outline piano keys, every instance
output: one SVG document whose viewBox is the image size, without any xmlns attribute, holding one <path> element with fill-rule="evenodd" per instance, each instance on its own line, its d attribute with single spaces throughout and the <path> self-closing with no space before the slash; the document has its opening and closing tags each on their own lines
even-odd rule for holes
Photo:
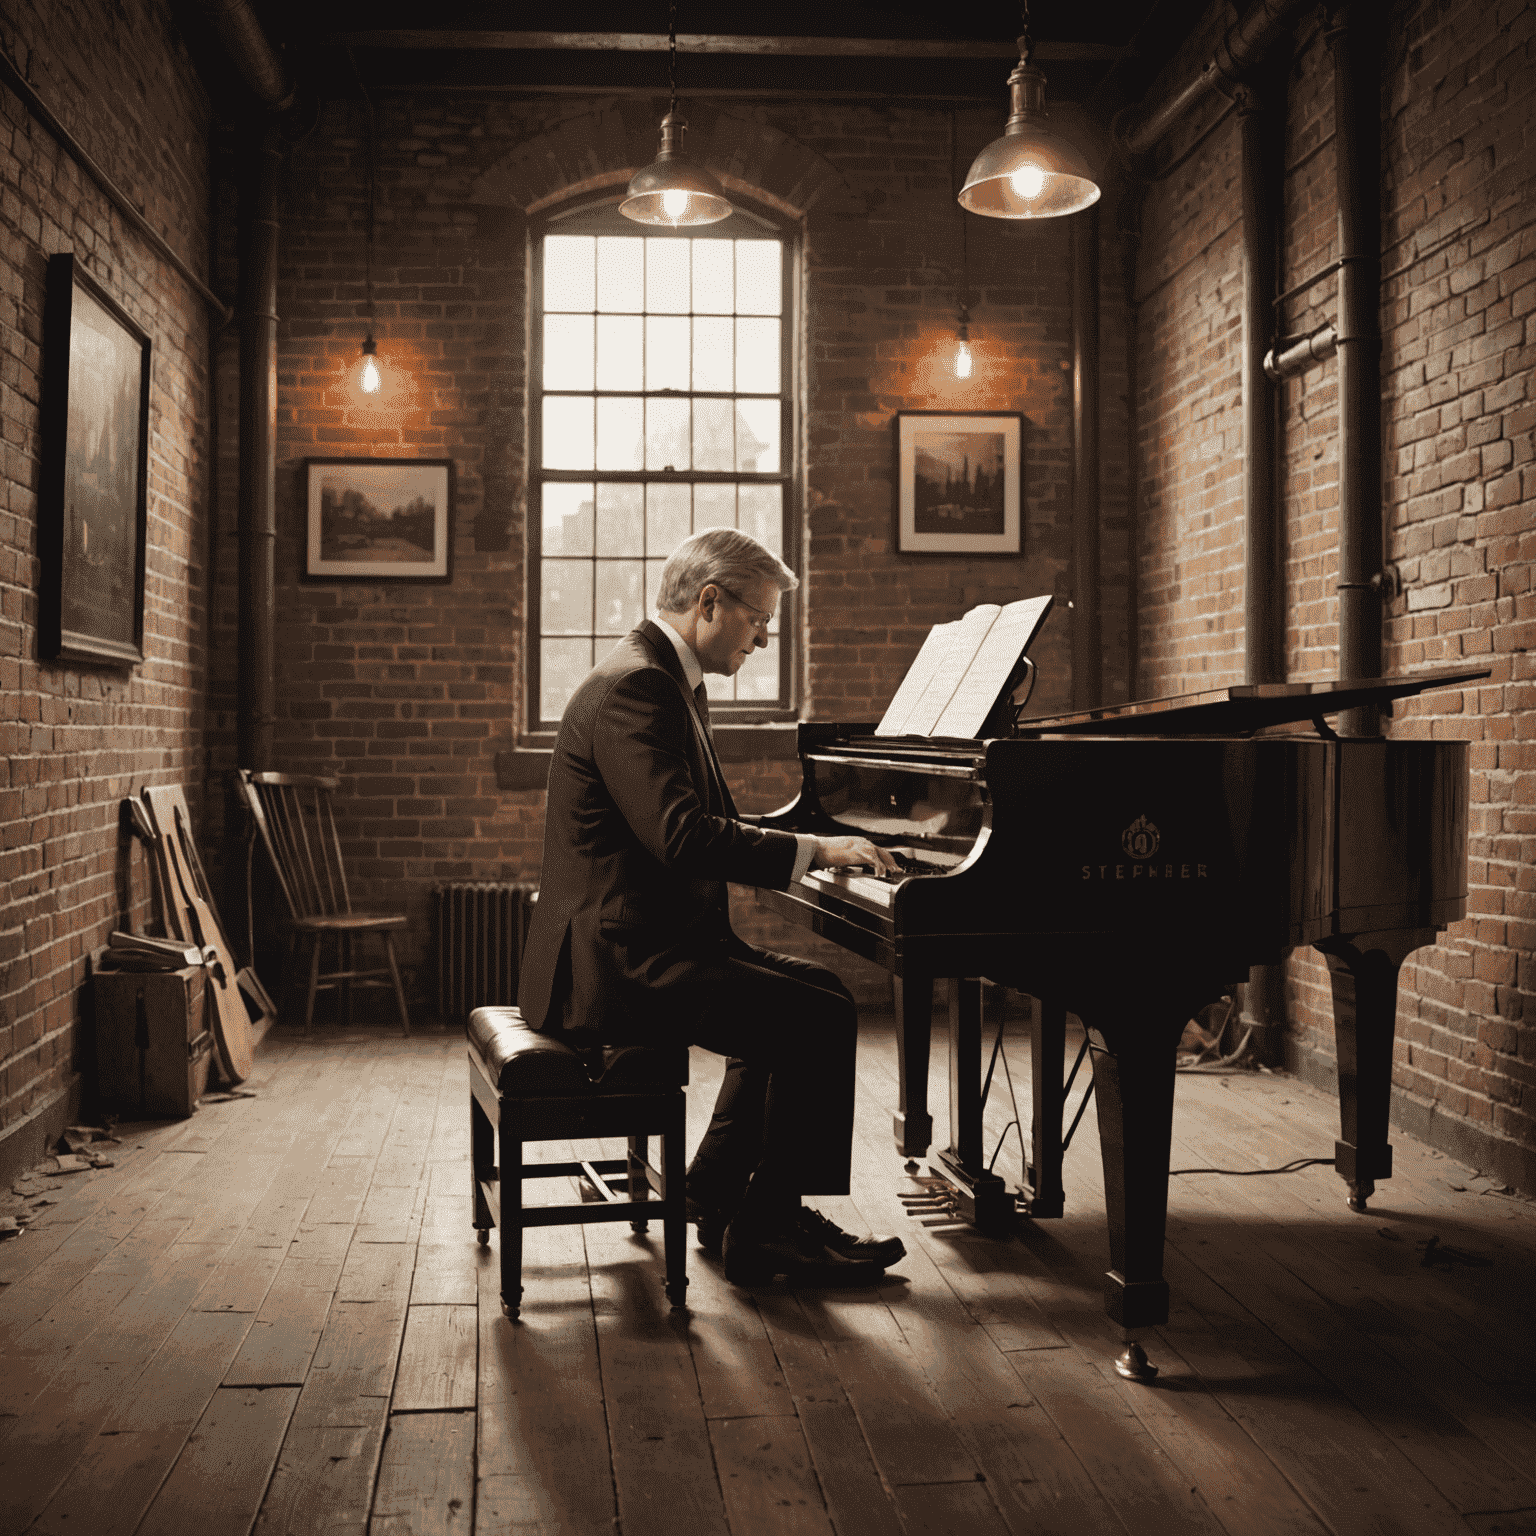
<svg viewBox="0 0 1536 1536">
<path fill-rule="evenodd" d="M 1061 1214 L 1061 1065 L 1068 1011 L 1087 1029 L 1104 1167 L 1111 1264 L 1105 1280 L 1106 1311 L 1129 1332 L 1167 1321 L 1168 1292 L 1162 1271 L 1176 1048 L 1187 1020 L 1259 965 L 1276 963 L 1288 949 L 1310 944 L 1326 955 L 1333 984 L 1341 1115 L 1335 1165 L 1359 1211 L 1392 1168 L 1387 1122 L 1398 969 L 1406 956 L 1466 913 L 1467 749 L 1465 742 L 1337 738 L 1326 717 L 1477 679 L 1487 672 L 1444 670 L 1403 679 L 1243 687 L 1024 722 L 1011 736 L 980 740 L 873 737 L 867 725 L 801 724 L 801 794 L 762 824 L 829 835 L 856 832 L 898 852 L 905 865 L 897 875 L 814 870 L 789 891 L 759 893 L 770 909 L 892 972 L 898 1001 L 899 1100 L 894 1121 L 897 1150 L 910 1160 L 927 1154 L 933 1133 L 926 1092 L 934 983 L 949 981 L 949 1144 L 933 1159 L 963 1211 L 985 1232 L 1010 1231 L 1019 1211 L 1037 1219 Z M 1017 1194 L 984 1165 L 981 1142 L 981 980 L 1017 989 L 1032 998 L 1034 1122 L 1023 1190 Z M 1127 1376 L 1150 1372 L 1134 1345 L 1120 1363 Z"/>
</svg>

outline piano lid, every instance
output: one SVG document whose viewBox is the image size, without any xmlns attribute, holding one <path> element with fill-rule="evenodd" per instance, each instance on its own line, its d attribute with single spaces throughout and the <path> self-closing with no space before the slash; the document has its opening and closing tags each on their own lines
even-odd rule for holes
<svg viewBox="0 0 1536 1536">
<path fill-rule="evenodd" d="M 1415 696 L 1430 689 L 1470 682 L 1489 676 L 1489 668 L 1424 671 L 1407 677 L 1340 680 L 1318 683 L 1240 685 L 1062 715 L 1021 720 L 1015 728 L 1016 736 L 1071 735 L 1246 736 L 1263 729 L 1310 721 L 1322 726 L 1323 717 L 1350 709 Z"/>
</svg>

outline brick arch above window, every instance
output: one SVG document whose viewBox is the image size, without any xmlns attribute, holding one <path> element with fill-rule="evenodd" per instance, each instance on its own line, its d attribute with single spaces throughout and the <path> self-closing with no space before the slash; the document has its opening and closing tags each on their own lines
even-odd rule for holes
<svg viewBox="0 0 1536 1536">
<path fill-rule="evenodd" d="M 468 201 L 482 205 L 514 206 L 531 215 L 581 192 L 595 192 L 622 183 L 655 158 L 659 143 L 658 126 L 667 104 L 660 98 L 616 100 L 563 120 L 518 145 L 472 184 Z M 690 125 L 686 145 L 689 156 L 718 175 L 727 189 L 749 193 L 788 217 L 798 218 L 810 212 L 863 215 L 866 204 L 836 167 L 810 147 L 766 123 L 720 111 L 705 101 L 683 101 L 680 106 Z"/>
</svg>

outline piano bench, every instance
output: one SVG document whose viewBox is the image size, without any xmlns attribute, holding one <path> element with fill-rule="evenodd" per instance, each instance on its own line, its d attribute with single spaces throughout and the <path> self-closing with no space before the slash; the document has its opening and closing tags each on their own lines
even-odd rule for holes
<svg viewBox="0 0 1536 1536">
<path fill-rule="evenodd" d="M 470 1089 L 473 1223 L 484 1246 L 492 1226 L 500 1228 L 500 1292 L 507 1314 L 515 1320 L 520 1311 L 523 1230 L 530 1227 L 628 1219 L 634 1232 L 645 1232 L 652 1214 L 662 1219 L 666 1294 L 674 1308 L 684 1306 L 686 1226 L 684 1168 L 687 1048 L 609 1047 L 534 1031 L 515 1007 L 480 1007 L 470 1013 L 467 1030 Z M 525 1142 L 626 1137 L 626 1157 L 565 1162 L 524 1163 Z M 582 1181 L 582 1201 L 524 1206 L 524 1181 L 565 1175 Z M 649 1137 L 660 1139 L 659 1167 L 649 1161 Z"/>
</svg>

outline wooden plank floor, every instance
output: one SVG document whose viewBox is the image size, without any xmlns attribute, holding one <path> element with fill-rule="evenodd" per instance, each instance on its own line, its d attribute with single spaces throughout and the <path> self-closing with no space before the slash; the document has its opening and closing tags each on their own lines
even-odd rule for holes
<svg viewBox="0 0 1536 1536">
<path fill-rule="evenodd" d="M 0 1532 L 152 1533 L 469 1532 L 878 1536 L 903 1532 L 1469 1533 L 1536 1533 L 1536 1205 L 1488 1190 L 1489 1181 L 1398 1135 L 1395 1173 L 1364 1216 L 1349 1212 L 1331 1168 L 1263 1178 L 1186 1174 L 1172 1180 L 1168 1272 L 1175 1293 L 1171 1322 L 1147 1341 L 1162 1375 L 1149 1387 L 1121 1382 L 1110 1366 L 1119 1341 L 1099 1310 L 1106 1246 L 1096 1132 L 1090 1112 L 1067 1159 L 1068 1215 L 1000 1243 L 906 1219 L 897 1194 L 908 1183 L 888 1138 L 895 1060 L 889 1021 L 867 1021 L 861 1046 L 854 1193 L 823 1207 L 845 1224 L 901 1231 L 910 1253 L 878 1289 L 821 1292 L 728 1286 L 715 1262 L 690 1249 L 690 1312 L 672 1315 L 661 1292 L 659 1227 L 637 1239 L 623 1223 L 529 1233 L 522 1322 L 508 1323 L 498 1305 L 495 1248 L 479 1249 L 470 1226 L 466 1065 L 457 1035 L 274 1034 L 262 1045 L 251 1099 L 207 1104 L 188 1122 L 123 1127 L 117 1167 L 71 1177 L 25 1236 L 0 1246 Z M 1181 1077 L 1174 1166 L 1257 1169 L 1332 1150 L 1334 1101 L 1283 1075 Z M 703 1133 L 720 1063 L 696 1051 L 689 1129 Z M 1012 1115 L 1001 1073 L 987 1116 L 989 1151 Z M 1009 1035 L 1018 1101 L 1028 1107 L 1027 1048 Z M 997 1167 L 1016 1177 L 1019 1147 L 1010 1133 Z M 932 1102 L 946 1102 L 937 1049 Z"/>
</svg>

